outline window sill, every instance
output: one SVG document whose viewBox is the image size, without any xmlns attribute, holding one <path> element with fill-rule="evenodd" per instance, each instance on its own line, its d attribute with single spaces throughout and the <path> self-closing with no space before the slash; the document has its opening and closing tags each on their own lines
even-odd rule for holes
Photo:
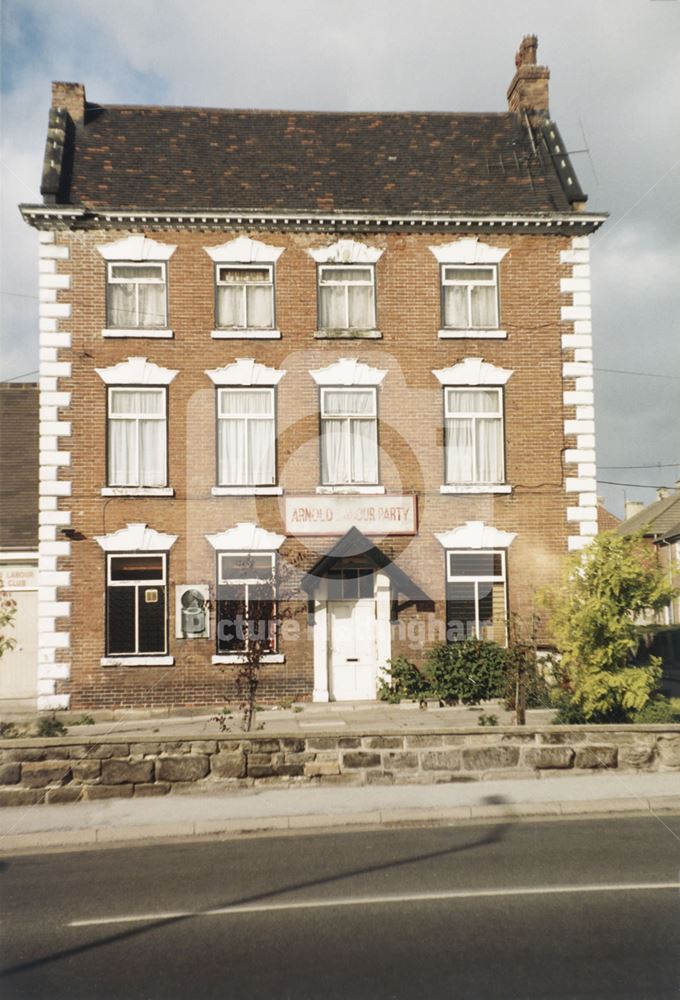
<svg viewBox="0 0 680 1000">
<path fill-rule="evenodd" d="M 507 331 L 498 329 L 472 330 L 442 329 L 438 331 L 438 339 L 507 339 Z"/>
<path fill-rule="evenodd" d="M 217 329 L 211 331 L 211 338 L 216 339 L 281 339 L 281 332 L 277 329 Z"/>
<path fill-rule="evenodd" d="M 137 497 L 173 497 L 175 494 L 174 488 L 170 487 L 106 487 L 101 489 L 101 496 L 112 497 L 118 496 Z"/>
<path fill-rule="evenodd" d="M 382 339 L 383 335 L 380 331 L 373 329 L 342 329 L 332 330 L 318 330 L 314 332 L 314 339 Z"/>
<path fill-rule="evenodd" d="M 510 494 L 513 487 L 509 484 L 464 484 L 458 485 L 449 484 L 440 486 L 440 494 Z"/>
<path fill-rule="evenodd" d="M 230 654 L 216 655 L 212 656 L 212 665 L 218 665 L 242 664 L 246 662 L 246 658 L 243 654 Z M 285 656 L 281 653 L 271 653 L 269 654 L 263 654 L 261 658 L 261 662 L 267 664 L 281 664 L 285 663 Z"/>
<path fill-rule="evenodd" d="M 173 656 L 158 655 L 156 656 L 151 655 L 149 656 L 114 656 L 102 657 L 99 664 L 104 667 L 127 666 L 173 666 L 175 661 Z"/>
<path fill-rule="evenodd" d="M 344 485 L 330 486 L 316 486 L 316 493 L 321 495 L 328 494 L 348 494 L 385 495 L 385 487 L 377 485 Z"/>
<path fill-rule="evenodd" d="M 228 486 L 222 487 L 218 486 L 211 489 L 212 496 L 278 496 L 283 494 L 283 488 L 280 486 L 245 486 L 241 487 L 235 486 Z"/>
<path fill-rule="evenodd" d="M 102 338 L 159 338 L 170 339 L 174 337 L 173 331 L 169 329 L 143 328 L 124 329 L 122 328 L 107 328 L 102 330 Z"/>
</svg>

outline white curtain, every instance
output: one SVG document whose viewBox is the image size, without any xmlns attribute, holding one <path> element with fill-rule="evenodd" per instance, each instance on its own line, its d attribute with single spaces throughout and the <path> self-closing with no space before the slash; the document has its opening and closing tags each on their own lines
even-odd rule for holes
<svg viewBox="0 0 680 1000">
<path fill-rule="evenodd" d="M 327 285 L 319 288 L 320 301 L 320 325 L 322 329 L 337 329 L 346 328 L 347 324 L 346 309 L 346 290 L 344 286 Z"/>
<path fill-rule="evenodd" d="M 465 329 L 469 326 L 467 301 L 467 290 L 466 286 L 460 285 L 445 286 L 444 293 L 445 326 L 453 328 Z"/>
<path fill-rule="evenodd" d="M 220 390 L 220 416 L 218 422 L 218 474 L 220 485 L 272 485 L 275 481 L 275 431 L 273 409 L 273 396 L 270 390 L 264 391 L 240 389 L 236 390 Z"/>
<path fill-rule="evenodd" d="M 377 422 L 374 416 L 375 398 L 373 393 L 348 390 L 332 390 L 324 393 L 324 418 L 322 432 L 322 480 L 326 484 L 376 483 L 378 479 Z M 367 420 L 364 415 L 371 415 Z"/>
<path fill-rule="evenodd" d="M 217 292 L 217 324 L 221 327 L 243 327 L 245 323 L 245 318 L 243 314 L 243 287 L 235 286 L 219 286 Z"/>
<path fill-rule="evenodd" d="M 467 391 L 447 390 L 446 447 L 446 475 L 448 484 L 467 483 L 499 483 L 503 481 L 503 447 L 499 397 L 498 392 L 480 389 Z"/>
<path fill-rule="evenodd" d="M 473 286 L 471 290 L 471 324 L 473 328 L 484 329 L 497 327 L 496 302 L 496 289 L 492 286 Z"/>
<path fill-rule="evenodd" d="M 166 485 L 167 475 L 165 402 L 164 393 L 156 391 L 132 390 L 114 391 L 110 395 L 109 443 L 109 483 L 113 486 L 138 486 L 157 487 Z"/>
<path fill-rule="evenodd" d="M 165 295 L 165 285 L 162 266 L 144 268 L 133 265 L 114 265 L 113 276 L 117 279 L 130 279 L 129 283 L 117 281 L 109 283 L 110 322 L 117 327 L 157 327 L 164 326 L 166 322 Z"/>
<path fill-rule="evenodd" d="M 272 300 L 272 290 L 271 286 L 256 285 L 246 288 L 247 300 L 247 327 L 255 329 L 266 329 L 273 327 Z"/>
<path fill-rule="evenodd" d="M 373 288 L 368 285 L 356 285 L 348 287 L 349 304 L 349 327 L 353 329 L 369 329 L 374 325 L 372 304 L 373 294 Z"/>
<path fill-rule="evenodd" d="M 111 283 L 108 288 L 109 298 L 109 322 L 112 327 L 131 328 L 136 326 L 135 290 L 133 285 Z"/>
</svg>

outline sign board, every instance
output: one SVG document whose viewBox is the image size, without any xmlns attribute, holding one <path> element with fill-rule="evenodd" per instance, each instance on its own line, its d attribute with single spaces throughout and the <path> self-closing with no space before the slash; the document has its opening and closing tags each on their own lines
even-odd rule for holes
<svg viewBox="0 0 680 1000">
<path fill-rule="evenodd" d="M 38 568 L 36 564 L 7 562 L 0 564 L 0 590 L 9 592 L 31 590 L 38 590 Z"/>
<path fill-rule="evenodd" d="M 416 500 L 414 494 L 386 495 L 367 495 L 349 494 L 321 495 L 310 496 L 285 496 L 285 530 L 288 535 L 299 536 L 343 535 L 353 526 L 366 535 L 411 535 L 416 533 Z"/>
</svg>

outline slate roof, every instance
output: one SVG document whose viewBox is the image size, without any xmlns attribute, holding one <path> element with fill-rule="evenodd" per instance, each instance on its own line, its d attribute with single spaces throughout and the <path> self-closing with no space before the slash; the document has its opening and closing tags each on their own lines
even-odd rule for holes
<svg viewBox="0 0 680 1000">
<path fill-rule="evenodd" d="M 662 536 L 671 531 L 677 524 L 680 519 L 680 491 L 667 497 L 656 501 L 651 504 L 621 524 L 617 530 L 622 534 L 630 534 L 644 529 L 646 535 Z"/>
<path fill-rule="evenodd" d="M 38 387 L 35 383 L 0 383 L 0 548 L 38 550 Z"/>
<path fill-rule="evenodd" d="M 543 129 L 534 129 L 534 148 L 527 130 L 513 113 L 364 113 L 253 111 L 135 106 L 101 106 L 88 104 L 84 124 L 77 124 L 68 140 L 72 147 L 65 155 L 58 201 L 91 209 L 218 209 L 361 212 L 390 215 L 419 214 L 572 212 L 571 201 L 585 198 L 577 184 L 567 197 Z"/>
</svg>

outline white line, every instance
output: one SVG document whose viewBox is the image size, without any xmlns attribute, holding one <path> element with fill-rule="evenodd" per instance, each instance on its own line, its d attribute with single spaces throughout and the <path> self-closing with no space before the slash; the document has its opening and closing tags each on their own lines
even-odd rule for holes
<svg viewBox="0 0 680 1000">
<path fill-rule="evenodd" d="M 378 896 L 364 896 L 335 899 L 249 904 L 194 911 L 190 910 L 124 915 L 71 921 L 67 926 L 79 927 L 142 922 L 171 921 L 190 917 L 236 915 L 253 913 L 355 906 L 385 905 L 389 904 L 483 898 L 612 892 L 680 890 L 680 882 L 662 882 L 656 883 L 605 884 L 568 886 L 527 887 L 481 890 L 454 890 L 441 892 Z"/>
</svg>

